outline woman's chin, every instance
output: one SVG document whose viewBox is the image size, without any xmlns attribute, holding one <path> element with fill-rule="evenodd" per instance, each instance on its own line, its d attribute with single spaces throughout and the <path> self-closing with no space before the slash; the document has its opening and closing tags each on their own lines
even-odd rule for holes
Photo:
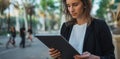
<svg viewBox="0 0 120 59">
<path fill-rule="evenodd" d="M 72 18 L 78 18 L 76 16 L 72 16 Z"/>
</svg>

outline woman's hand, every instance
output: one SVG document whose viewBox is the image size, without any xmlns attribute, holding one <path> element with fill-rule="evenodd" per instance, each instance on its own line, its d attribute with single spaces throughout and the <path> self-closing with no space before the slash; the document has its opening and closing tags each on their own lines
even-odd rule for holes
<svg viewBox="0 0 120 59">
<path fill-rule="evenodd" d="M 88 52 L 84 52 L 84 53 L 80 55 L 76 55 L 75 54 L 74 59 L 100 59 L 100 57 L 95 55 L 92 55 L 92 54 Z"/>
<path fill-rule="evenodd" d="M 61 54 L 60 51 L 56 50 L 58 49 L 50 48 L 49 51 L 50 56 L 54 58 L 54 59 L 58 58 L 56 59 L 62 59 L 60 58 Z"/>
</svg>

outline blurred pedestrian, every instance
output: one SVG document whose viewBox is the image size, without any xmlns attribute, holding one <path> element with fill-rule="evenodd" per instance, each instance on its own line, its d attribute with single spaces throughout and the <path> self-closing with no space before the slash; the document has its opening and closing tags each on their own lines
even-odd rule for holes
<svg viewBox="0 0 120 59">
<path fill-rule="evenodd" d="M 20 47 L 25 48 L 25 28 L 23 27 L 21 28 L 20 29 L 20 36 L 21 38 Z"/>
<path fill-rule="evenodd" d="M 33 28 L 29 27 L 27 33 L 28 31 L 28 38 L 26 39 L 30 39 L 31 43 L 32 41 L 32 29 Z"/>
<path fill-rule="evenodd" d="M 6 44 L 6 47 L 7 49 L 10 42 L 14 47 L 16 47 L 15 42 L 16 44 L 15 39 L 16 35 L 16 31 L 14 26 L 11 26 L 10 31 L 10 35 L 9 39 Z"/>
</svg>

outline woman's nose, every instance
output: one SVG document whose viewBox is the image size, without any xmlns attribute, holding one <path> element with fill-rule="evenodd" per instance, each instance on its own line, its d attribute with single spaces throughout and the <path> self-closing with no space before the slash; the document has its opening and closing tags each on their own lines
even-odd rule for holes
<svg viewBox="0 0 120 59">
<path fill-rule="evenodd" d="M 74 9 L 72 5 L 70 8 L 70 12 L 74 12 Z"/>
</svg>

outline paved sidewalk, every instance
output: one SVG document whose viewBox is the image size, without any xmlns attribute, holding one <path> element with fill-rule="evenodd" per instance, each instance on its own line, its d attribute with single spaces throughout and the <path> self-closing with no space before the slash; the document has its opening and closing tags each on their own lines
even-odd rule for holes
<svg viewBox="0 0 120 59">
<path fill-rule="evenodd" d="M 6 49 L 6 44 L 9 39 L 10 38 L 4 35 L 2 36 L 0 36 L 0 52 L 7 50 Z M 16 45 L 18 45 L 18 43 L 19 43 L 21 39 L 20 39 L 18 35 L 15 39 L 17 44 Z M 13 48 L 11 44 L 8 45 L 12 48 Z"/>
<path fill-rule="evenodd" d="M 17 47 L 16 48 L 12 47 L 12 46 L 11 44 L 9 49 L 6 49 L 5 45 L 8 40 L 8 37 L 4 36 L 0 36 L 0 43 L 1 41 L 2 45 L 0 45 L 0 59 L 53 59 L 49 56 L 48 49 L 49 48 L 45 47 L 45 45 L 36 38 L 33 39 L 33 42 L 31 46 L 26 46 L 26 48 L 20 48 L 19 45 L 21 39 L 18 35 L 15 40 L 16 40 L 16 45 Z"/>
<path fill-rule="evenodd" d="M 2 44 L 6 43 L 4 42 L 8 40 L 8 37 L 4 35 L 5 36 L 0 36 L 0 42 L 1 44 L 0 45 L 4 45 Z"/>
</svg>

